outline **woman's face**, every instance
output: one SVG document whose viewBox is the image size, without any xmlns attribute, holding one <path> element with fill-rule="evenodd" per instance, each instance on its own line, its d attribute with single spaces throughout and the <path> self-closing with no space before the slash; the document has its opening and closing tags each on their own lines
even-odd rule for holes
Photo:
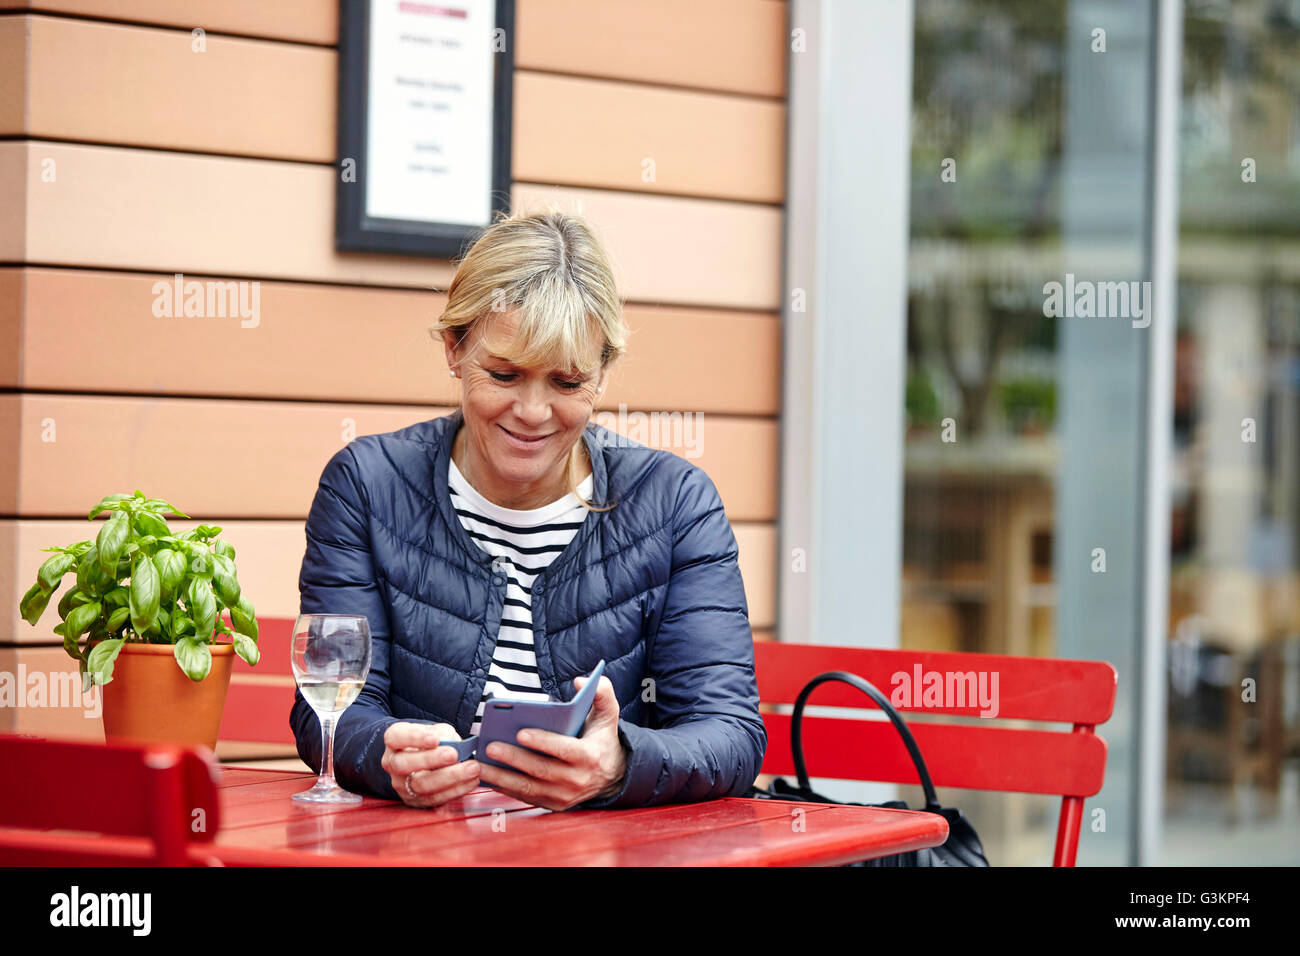
<svg viewBox="0 0 1300 956">
<path fill-rule="evenodd" d="M 517 367 L 501 356 L 509 352 L 519 323 L 515 313 L 490 313 L 477 324 L 458 351 L 452 332 L 443 333 L 448 365 L 462 378 L 464 427 L 459 431 L 453 451 L 457 464 L 479 493 L 500 506 L 524 511 L 547 504 L 568 492 L 564 467 L 591 416 L 604 376 L 601 370 L 585 375 L 570 370 Z M 599 354 L 588 357 L 594 366 Z"/>
</svg>

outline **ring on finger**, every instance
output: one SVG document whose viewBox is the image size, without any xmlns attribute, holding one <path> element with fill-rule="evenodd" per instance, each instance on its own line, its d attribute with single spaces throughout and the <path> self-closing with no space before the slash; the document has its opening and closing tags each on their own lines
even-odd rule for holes
<svg viewBox="0 0 1300 956">
<path fill-rule="evenodd" d="M 407 794 L 413 798 L 419 798 L 421 795 L 414 791 L 412 787 L 411 782 L 416 773 L 422 772 L 417 770 L 416 770 L 406 776 L 404 784 Z"/>
</svg>

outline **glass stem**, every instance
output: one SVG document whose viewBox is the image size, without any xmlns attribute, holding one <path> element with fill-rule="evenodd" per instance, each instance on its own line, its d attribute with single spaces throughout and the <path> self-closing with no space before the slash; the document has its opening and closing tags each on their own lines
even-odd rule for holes
<svg viewBox="0 0 1300 956">
<path fill-rule="evenodd" d="M 323 785 L 335 786 L 333 759 L 334 730 L 337 719 L 335 714 L 321 716 L 323 760 L 319 783 Z"/>
</svg>

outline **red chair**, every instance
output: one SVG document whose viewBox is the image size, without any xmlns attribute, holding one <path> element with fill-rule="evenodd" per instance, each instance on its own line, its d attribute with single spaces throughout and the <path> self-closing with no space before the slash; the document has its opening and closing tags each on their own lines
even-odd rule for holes
<svg viewBox="0 0 1300 956">
<path fill-rule="evenodd" d="M 898 703 L 894 693 L 903 689 L 902 673 L 915 685 L 919 666 L 922 686 L 928 673 L 939 673 L 945 687 L 965 692 L 969 683 L 948 680 L 947 675 L 985 672 L 988 691 L 997 674 L 997 718 L 1071 724 L 1071 732 L 921 721 L 908 721 L 936 786 L 1062 795 L 1053 866 L 1074 866 L 1086 797 L 1095 795 L 1103 785 L 1107 749 L 1104 739 L 1093 732 L 1112 715 L 1117 685 L 1116 670 L 1106 662 L 975 654 L 866 649 L 770 642 L 755 644 L 756 674 L 762 704 L 793 704 L 806 682 L 825 671 L 849 671 L 876 685 L 903 712 L 979 716 L 981 708 L 966 697 L 966 706 L 955 706 L 957 697 L 943 697 L 942 704 L 914 698 Z M 802 731 L 805 761 L 812 777 L 917 784 L 919 779 L 902 742 L 890 722 L 805 716 Z M 789 715 L 764 713 L 769 740 L 762 773 L 794 776 Z M 830 682 L 814 690 L 809 706 L 876 707 L 860 690 Z"/>
<path fill-rule="evenodd" d="M 220 824 L 217 784 L 220 772 L 208 749 L 150 745 L 126 746 L 0 734 L 0 765 L 5 768 L 6 786 L 0 789 L 0 865 L 204 865 L 212 863 L 202 849 L 214 840 Z"/>
</svg>

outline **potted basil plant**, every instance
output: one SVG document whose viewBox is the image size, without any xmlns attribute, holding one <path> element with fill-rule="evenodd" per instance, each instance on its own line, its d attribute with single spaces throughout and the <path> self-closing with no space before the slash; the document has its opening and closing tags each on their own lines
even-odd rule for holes
<svg viewBox="0 0 1300 956">
<path fill-rule="evenodd" d="M 219 538 L 222 528 L 204 523 L 191 531 L 172 532 L 167 516 L 189 517 L 164 500 L 146 497 L 138 488 L 133 495 L 110 494 L 89 512 L 88 521 L 109 512 L 95 539 L 42 549 L 54 554 L 40 566 L 36 581 L 20 601 L 20 615 L 34 627 L 66 577 L 75 578 L 56 606 L 61 622 L 52 629 L 62 636 L 65 651 L 79 662 L 84 692 L 103 684 L 103 714 L 106 739 L 183 743 L 214 747 L 236 653 L 252 666 L 259 660 L 258 631 L 253 608 L 237 582 L 234 547 Z"/>
</svg>

